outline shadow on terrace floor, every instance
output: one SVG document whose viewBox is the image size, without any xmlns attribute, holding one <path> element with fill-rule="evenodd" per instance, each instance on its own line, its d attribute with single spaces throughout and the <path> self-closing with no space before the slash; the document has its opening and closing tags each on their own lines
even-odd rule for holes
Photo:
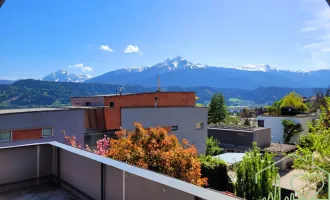
<svg viewBox="0 0 330 200">
<path fill-rule="evenodd" d="M 47 184 L 38 185 L 23 189 L 17 189 L 0 193 L 0 199 L 3 200 L 42 200 L 78 200 L 80 199 L 76 197 L 64 189 L 54 184 L 50 183 L 45 183 Z"/>
</svg>

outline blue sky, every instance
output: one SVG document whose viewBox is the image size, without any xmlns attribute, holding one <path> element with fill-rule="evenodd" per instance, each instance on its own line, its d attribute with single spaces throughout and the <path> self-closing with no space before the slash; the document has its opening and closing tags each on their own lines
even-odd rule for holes
<svg viewBox="0 0 330 200">
<path fill-rule="evenodd" d="M 242 0 L 238 1 L 228 0 L 121 0 L 7 0 L 0 10 L 0 78 L 14 79 L 23 78 L 40 78 L 51 72 L 61 69 L 65 69 L 75 73 L 87 73 L 94 76 L 113 70 L 125 67 L 136 67 L 155 64 L 169 58 L 181 56 L 192 62 L 212 65 L 223 66 L 253 64 L 268 64 L 273 67 L 292 70 L 330 68 L 330 9 L 325 0 Z"/>
</svg>

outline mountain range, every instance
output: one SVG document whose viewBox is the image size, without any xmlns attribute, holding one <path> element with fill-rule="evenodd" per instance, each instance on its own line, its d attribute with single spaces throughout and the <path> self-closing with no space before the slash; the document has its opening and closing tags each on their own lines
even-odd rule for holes
<svg viewBox="0 0 330 200">
<path fill-rule="evenodd" d="M 330 83 L 330 69 L 310 71 L 300 71 L 280 70 L 267 65 L 260 64 L 256 65 L 249 64 L 242 66 L 232 66 L 228 67 L 214 66 L 199 64 L 195 64 L 179 56 L 172 59 L 168 59 L 152 66 L 148 66 L 133 68 L 124 68 L 116 70 L 94 77 L 82 74 L 78 75 L 70 73 L 64 70 L 60 70 L 50 74 L 41 79 L 45 81 L 63 82 L 92 83 L 100 83 L 126 85 L 138 85 L 146 87 L 156 87 L 157 83 L 157 76 L 160 76 L 161 87 L 178 86 L 186 87 L 203 86 L 222 88 L 238 88 L 252 90 L 261 87 L 283 87 L 288 88 L 292 87 L 299 88 L 304 88 L 327 87 Z"/>
<path fill-rule="evenodd" d="M 126 68 L 112 71 L 85 81 L 87 83 L 97 83 L 126 84 L 146 86 L 155 86 L 157 82 L 157 75 L 160 75 L 161 81 L 161 86 L 165 87 L 172 86 L 181 86 L 185 87 L 200 86 L 205 86 L 223 88 L 231 88 L 254 89 L 261 87 L 306 87 L 310 88 L 317 87 L 327 87 L 330 82 L 330 70 L 321 70 L 304 72 L 300 71 L 279 70 L 266 65 L 251 65 L 226 67 L 212 66 L 192 63 L 179 56 L 175 58 L 166 60 L 155 65 L 138 68 Z"/>
</svg>

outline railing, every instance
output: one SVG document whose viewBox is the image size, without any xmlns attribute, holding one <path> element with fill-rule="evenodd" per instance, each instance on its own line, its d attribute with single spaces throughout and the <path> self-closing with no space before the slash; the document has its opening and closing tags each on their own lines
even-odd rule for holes
<svg viewBox="0 0 330 200">
<path fill-rule="evenodd" d="M 52 177 L 63 187 L 82 199 L 149 199 L 178 199 L 182 200 L 209 199 L 237 199 L 234 197 L 226 195 L 219 192 L 199 187 L 189 183 L 147 170 L 136 167 L 128 164 L 104 157 L 82 150 L 57 142 L 50 142 L 48 143 L 43 143 L 20 146 L 0 148 L 0 160 L 5 161 L 0 163 L 0 192 L 14 183 L 30 180 L 38 180 L 44 177 Z"/>
</svg>

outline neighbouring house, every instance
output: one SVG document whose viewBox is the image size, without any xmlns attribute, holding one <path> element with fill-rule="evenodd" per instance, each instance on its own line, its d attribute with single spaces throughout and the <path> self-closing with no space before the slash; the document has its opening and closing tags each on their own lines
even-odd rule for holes
<svg viewBox="0 0 330 200">
<path fill-rule="evenodd" d="M 271 145 L 270 134 L 270 129 L 268 128 L 256 127 L 258 128 L 246 127 L 237 126 L 219 125 L 209 125 L 208 128 L 208 137 L 213 137 L 219 141 L 220 141 L 220 146 L 228 152 L 243 152 L 248 151 L 252 146 L 252 142 L 256 142 L 258 147 L 263 148 L 267 147 Z"/>
<path fill-rule="evenodd" d="M 309 129 L 307 124 L 318 118 L 319 117 L 315 114 L 299 114 L 293 116 L 287 115 L 273 116 L 265 115 L 261 115 L 257 116 L 258 123 L 258 127 L 263 127 L 272 129 L 271 130 L 271 141 L 274 143 L 283 143 L 284 129 L 282 123 L 283 120 L 286 119 L 293 121 L 293 122 L 298 124 L 299 123 L 302 125 L 303 131 L 300 133 L 293 136 L 289 142 L 293 144 L 297 142 L 300 136 L 304 134 L 308 134 Z"/>
<path fill-rule="evenodd" d="M 271 138 L 270 128 L 258 127 L 256 128 L 248 127 L 230 126 L 224 125 L 214 125 L 208 127 L 208 137 L 213 137 L 220 142 L 220 147 L 230 154 L 224 154 L 226 160 L 236 159 L 235 163 L 236 162 L 240 161 L 239 157 L 242 157 L 243 153 L 252 149 L 252 143 L 255 142 L 260 149 L 260 153 L 269 152 L 276 154 L 274 160 L 275 162 L 281 159 L 284 154 L 292 153 L 296 150 L 296 146 L 294 145 L 281 144 L 277 143 L 272 143 Z M 293 159 L 287 159 L 277 164 L 280 170 L 285 170 L 292 166 Z M 228 161 L 227 163 L 230 165 L 235 164 Z M 219 157 L 223 156 L 221 154 Z"/>
<path fill-rule="evenodd" d="M 293 164 L 294 159 L 293 157 L 289 157 L 286 159 L 281 159 L 283 158 L 289 154 L 293 153 L 296 151 L 297 147 L 294 145 L 285 144 L 277 143 L 271 143 L 271 145 L 262 149 L 261 148 L 261 152 L 270 152 L 274 154 L 275 154 L 274 161 L 276 162 L 281 161 L 275 165 L 282 171 L 286 170 L 290 170 Z"/>
<path fill-rule="evenodd" d="M 133 123 L 137 122 L 141 124 L 146 128 L 160 126 L 165 128 L 170 132 L 174 134 L 181 140 L 184 138 L 195 145 L 199 153 L 205 153 L 206 148 L 208 109 L 205 107 L 196 107 L 196 96 L 195 92 L 162 92 L 158 91 L 149 93 L 127 94 L 118 93 L 109 95 L 103 95 L 84 97 L 71 97 L 71 108 L 84 110 L 85 143 L 92 146 L 105 134 L 109 137 L 113 137 L 115 132 L 121 128 L 131 130 L 134 128 Z"/>
<path fill-rule="evenodd" d="M 83 124 L 84 118 L 84 112 L 81 110 L 76 110 L 53 108 L 29 108 L 27 109 L 20 109 L 0 110 L 0 147 L 20 145 L 42 142 L 56 141 L 64 143 L 65 141 L 63 130 L 69 135 L 75 135 L 83 146 L 84 128 Z"/>
</svg>

